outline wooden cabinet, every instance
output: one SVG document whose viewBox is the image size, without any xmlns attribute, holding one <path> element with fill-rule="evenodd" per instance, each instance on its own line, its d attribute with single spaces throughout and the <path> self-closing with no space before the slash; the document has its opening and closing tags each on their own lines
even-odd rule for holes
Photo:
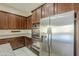
<svg viewBox="0 0 79 59">
<path fill-rule="evenodd" d="M 27 17 L 27 29 L 32 29 L 32 16 L 28 16 L 30 17 Z"/>
<path fill-rule="evenodd" d="M 15 15 L 11 14 L 10 13 L 8 17 L 10 18 L 8 18 L 9 22 L 8 25 L 8 29 L 16 29 L 17 27 L 16 28 L 17 22 L 16 24 L 17 20 L 15 19 L 17 19 Z M 5 16 L 4 15 L 4 17 L 5 17 Z"/>
<path fill-rule="evenodd" d="M 7 39 L 0 39 L 0 45 L 3 44 L 9 43 L 9 40 Z"/>
<path fill-rule="evenodd" d="M 26 25 L 27 26 L 26 22 L 27 23 L 25 20 L 28 19 L 26 17 L 22 16 L 20 16 L 13 14 L 1 11 L 0 12 L 0 29 L 27 29 Z"/>
<path fill-rule="evenodd" d="M 32 38 L 22 36 L 20 37 L 16 37 L 3 39 L 0 39 L 0 45 L 3 44 L 10 43 L 10 44 L 12 48 L 12 49 L 16 49 L 26 46 L 27 47 L 31 47 L 32 43 Z"/>
<path fill-rule="evenodd" d="M 16 20 L 18 21 L 16 21 L 17 25 L 17 29 L 27 29 L 27 20 L 26 22 L 27 18 L 25 17 L 19 16 L 18 15 Z"/>
<path fill-rule="evenodd" d="M 66 12 L 73 10 L 74 10 L 73 3 L 58 3 L 54 5 L 57 5 L 56 10 L 57 8 L 57 14 L 63 13 Z"/>
<path fill-rule="evenodd" d="M 24 37 L 15 37 L 17 38 L 12 38 L 10 39 L 10 43 L 13 49 L 15 49 L 25 46 L 25 41 Z"/>
<path fill-rule="evenodd" d="M 36 22 L 39 23 L 41 18 L 41 12 L 42 14 L 41 10 L 42 12 L 41 8 L 37 8 L 39 9 L 36 9 L 36 13 L 37 11 L 36 16 Z"/>
<path fill-rule="evenodd" d="M 25 17 L 26 18 L 23 17 L 22 23 L 22 27 L 23 29 L 27 29 L 27 18 Z"/>
<path fill-rule="evenodd" d="M 10 20 L 10 23 L 9 24 L 11 23 L 13 25 L 9 25 L 10 27 L 12 29 L 27 29 L 26 25 L 27 26 L 25 19 L 26 21 L 27 18 L 20 16 L 15 16 L 15 19 Z"/>
<path fill-rule="evenodd" d="M 37 23 L 39 23 L 41 18 L 41 8 L 42 7 L 38 8 L 32 12 L 32 24 Z"/>
<path fill-rule="evenodd" d="M 0 13 L 0 29 L 8 29 L 8 14 L 1 12 Z M 5 16 L 5 17 L 4 18 L 4 16 Z"/>
<path fill-rule="evenodd" d="M 25 38 L 25 46 L 30 47 L 32 46 L 32 38 L 26 37 Z"/>
<path fill-rule="evenodd" d="M 49 16 L 54 15 L 55 7 L 56 6 L 52 3 L 49 3 L 42 6 L 42 18 L 48 17 Z"/>
<path fill-rule="evenodd" d="M 49 16 L 48 13 L 49 13 L 47 7 L 48 9 L 48 5 L 46 4 L 42 6 L 42 18 Z"/>
<path fill-rule="evenodd" d="M 36 15 L 36 11 L 33 11 L 32 14 L 32 24 L 35 23 L 37 23 L 36 20 L 37 19 Z"/>
<path fill-rule="evenodd" d="M 21 27 L 21 23 L 20 25 L 21 21 L 21 17 L 20 16 L 16 16 L 16 20 L 15 18 L 16 22 L 15 21 L 16 25 L 16 28 L 20 29 Z"/>
<path fill-rule="evenodd" d="M 49 4 L 45 4 L 41 7 L 42 9 L 42 18 L 43 18 L 57 14 L 63 13 L 66 12 L 73 10 L 74 10 L 74 8 L 73 3 L 47 3 Z"/>
</svg>

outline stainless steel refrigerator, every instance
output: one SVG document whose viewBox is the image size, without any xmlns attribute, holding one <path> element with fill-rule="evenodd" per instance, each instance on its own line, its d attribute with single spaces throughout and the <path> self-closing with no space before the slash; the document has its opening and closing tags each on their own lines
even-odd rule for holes
<svg viewBox="0 0 79 59">
<path fill-rule="evenodd" d="M 40 21 L 40 31 L 41 45 L 40 52 L 40 56 L 74 56 L 74 11 L 73 10 L 71 11 L 60 14 L 52 16 L 46 17 L 47 18 L 42 18 Z"/>
</svg>

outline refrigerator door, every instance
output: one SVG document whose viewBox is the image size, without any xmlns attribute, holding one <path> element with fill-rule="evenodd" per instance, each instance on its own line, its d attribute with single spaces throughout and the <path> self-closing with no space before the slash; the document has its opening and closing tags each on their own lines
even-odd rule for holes
<svg viewBox="0 0 79 59">
<path fill-rule="evenodd" d="M 74 54 L 74 11 L 69 11 L 71 12 L 68 12 L 61 14 L 53 16 L 50 17 L 51 21 L 50 19 L 50 26 L 52 31 L 50 32 L 52 32 L 51 36 L 52 36 L 50 39 L 50 45 L 51 43 L 50 48 L 50 53 L 51 51 L 50 55 L 53 56 L 73 56 Z"/>
<path fill-rule="evenodd" d="M 49 47 L 48 42 L 49 44 L 49 38 L 48 40 L 49 36 L 48 34 L 49 22 L 49 17 L 41 19 L 40 24 L 40 34 L 41 42 L 41 46 L 40 44 L 41 48 L 40 47 L 41 51 L 40 49 L 40 55 L 43 56 L 48 56 L 49 54 Z"/>
</svg>

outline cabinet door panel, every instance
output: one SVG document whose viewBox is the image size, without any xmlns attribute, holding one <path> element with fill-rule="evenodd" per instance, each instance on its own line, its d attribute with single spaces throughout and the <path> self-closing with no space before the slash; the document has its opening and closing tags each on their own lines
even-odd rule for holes
<svg viewBox="0 0 79 59">
<path fill-rule="evenodd" d="M 48 9 L 48 5 L 46 4 L 42 6 L 42 18 L 46 17 L 50 14 L 47 13 L 49 13 Z"/>
<path fill-rule="evenodd" d="M 27 29 L 27 19 L 28 18 L 24 17 L 22 19 L 21 25 L 22 23 L 22 29 Z"/>
<path fill-rule="evenodd" d="M 10 13 L 4 12 L 0 12 L 0 29 L 26 29 L 27 27 L 26 28 L 27 24 L 26 23 L 28 22 L 25 22 L 25 18 L 26 20 L 27 18 L 23 16 L 15 15 Z"/>
<path fill-rule="evenodd" d="M 30 15 L 27 19 L 27 29 L 32 29 L 32 19 Z"/>
<path fill-rule="evenodd" d="M 0 29 L 8 29 L 8 14 L 4 13 L 5 12 L 0 12 Z"/>
<path fill-rule="evenodd" d="M 38 12 L 36 14 L 36 18 L 37 16 L 36 22 L 39 23 L 41 18 L 41 8 L 39 8 L 35 11 Z"/>
<path fill-rule="evenodd" d="M 11 38 L 10 43 L 13 49 L 16 49 L 24 46 L 25 44 L 25 42 L 24 37 L 17 37 L 15 38 Z"/>
<path fill-rule="evenodd" d="M 21 29 L 21 17 L 19 16 L 17 16 L 16 21 L 16 29 Z"/>
<path fill-rule="evenodd" d="M 9 24 L 8 22 L 9 26 L 9 29 L 16 29 L 16 23 L 17 25 L 16 20 L 16 16 L 11 14 L 9 14 Z"/>
<path fill-rule="evenodd" d="M 55 14 L 55 5 L 53 3 L 49 3 L 42 6 L 42 18 L 50 16 Z"/>
<path fill-rule="evenodd" d="M 51 16 L 55 14 L 55 7 L 54 3 L 48 3 L 47 6 L 47 10 L 48 8 L 47 13 L 48 11 L 48 16 Z"/>
<path fill-rule="evenodd" d="M 30 47 L 32 46 L 32 38 L 25 37 L 25 46 Z"/>
<path fill-rule="evenodd" d="M 32 14 L 32 24 L 37 22 L 36 19 L 37 21 L 36 11 L 33 11 Z"/>
<path fill-rule="evenodd" d="M 57 12 L 58 14 L 61 13 L 67 12 L 73 10 L 74 10 L 73 4 L 71 3 L 58 3 L 57 6 Z"/>
</svg>

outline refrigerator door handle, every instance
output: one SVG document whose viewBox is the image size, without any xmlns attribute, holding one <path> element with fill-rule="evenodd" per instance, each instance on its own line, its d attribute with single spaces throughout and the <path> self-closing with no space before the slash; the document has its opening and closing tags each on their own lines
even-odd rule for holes
<svg viewBox="0 0 79 59">
<path fill-rule="evenodd" d="M 48 45 L 49 53 L 49 57 L 51 55 L 51 51 L 52 43 L 51 38 L 51 34 L 48 34 Z"/>
<path fill-rule="evenodd" d="M 43 42 L 43 37 L 45 36 L 41 36 L 41 42 Z"/>
<path fill-rule="evenodd" d="M 50 36 L 50 55 L 52 55 L 52 47 L 53 49 L 52 42 L 52 33 Z"/>
<path fill-rule="evenodd" d="M 48 52 L 48 56 L 50 56 L 50 43 L 49 38 L 49 34 L 46 35 L 48 35 L 47 44 Z"/>
</svg>

